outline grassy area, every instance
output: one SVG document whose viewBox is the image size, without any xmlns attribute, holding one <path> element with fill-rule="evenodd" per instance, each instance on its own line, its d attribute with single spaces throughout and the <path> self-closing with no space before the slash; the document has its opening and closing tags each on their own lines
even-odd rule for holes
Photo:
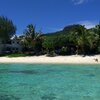
<svg viewBox="0 0 100 100">
<path fill-rule="evenodd" d="M 22 54 L 15 53 L 13 54 L 9 54 L 5 56 L 10 57 L 22 57 L 31 56 L 33 55 L 26 54 L 20 53 Z"/>
</svg>

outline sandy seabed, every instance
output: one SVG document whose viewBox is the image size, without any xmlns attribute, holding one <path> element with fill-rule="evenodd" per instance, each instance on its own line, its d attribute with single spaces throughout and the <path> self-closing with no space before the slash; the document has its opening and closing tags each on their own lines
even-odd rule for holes
<svg viewBox="0 0 100 100">
<path fill-rule="evenodd" d="M 90 56 L 86 56 L 84 57 L 79 55 L 65 56 L 61 56 L 51 57 L 47 57 L 44 55 L 42 56 L 38 56 L 24 57 L 15 57 L 11 58 L 7 57 L 0 57 L 0 63 L 34 63 L 32 64 L 36 63 L 34 64 L 39 63 L 43 63 L 58 64 L 100 64 L 100 55 Z"/>
</svg>

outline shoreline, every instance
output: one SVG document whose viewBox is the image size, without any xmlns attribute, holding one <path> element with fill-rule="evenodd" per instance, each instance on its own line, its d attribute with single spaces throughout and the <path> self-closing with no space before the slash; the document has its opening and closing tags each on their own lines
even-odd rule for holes
<svg viewBox="0 0 100 100">
<path fill-rule="evenodd" d="M 25 57 L 0 57 L 0 63 L 18 63 L 33 64 L 100 64 L 100 55 L 89 56 L 85 56 L 85 57 L 79 55 L 65 56 L 61 56 L 51 57 L 47 57 L 44 55 L 42 56 L 35 56 L 27 57 L 29 56 Z"/>
</svg>

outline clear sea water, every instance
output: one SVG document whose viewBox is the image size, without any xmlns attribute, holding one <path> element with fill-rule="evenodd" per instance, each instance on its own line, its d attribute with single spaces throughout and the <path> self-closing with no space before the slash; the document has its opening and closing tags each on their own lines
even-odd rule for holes
<svg viewBox="0 0 100 100">
<path fill-rule="evenodd" d="M 54 64 L 0 64 L 0 100 L 100 100 L 100 65 L 70 65 L 58 64 L 60 65 Z"/>
</svg>

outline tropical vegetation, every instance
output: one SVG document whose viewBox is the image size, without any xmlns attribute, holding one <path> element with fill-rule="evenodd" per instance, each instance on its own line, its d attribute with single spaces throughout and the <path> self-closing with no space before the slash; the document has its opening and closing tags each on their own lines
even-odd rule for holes
<svg viewBox="0 0 100 100">
<path fill-rule="evenodd" d="M 38 55 L 46 54 L 50 56 L 61 55 L 76 55 L 74 54 L 83 55 L 89 55 L 100 54 L 100 22 L 99 24 L 94 27 L 95 28 L 87 29 L 85 26 L 77 24 L 73 25 L 66 26 L 63 30 L 52 33 L 43 34 L 42 32 L 36 32 L 35 26 L 33 24 L 29 24 L 24 31 L 23 34 L 16 38 L 20 39 L 19 40 L 20 45 L 21 44 L 23 48 L 21 52 L 21 53 L 25 54 Z M 4 40 L 8 40 L 11 39 L 11 38 L 14 34 L 15 36 L 16 28 L 12 21 L 7 18 L 8 17 L 2 17 L 1 15 L 0 20 L 0 39 Z"/>
<path fill-rule="evenodd" d="M 1 16 L 0 17 L 0 39 L 4 41 L 5 42 L 11 39 L 12 36 L 15 35 L 16 29 L 16 27 L 13 23 L 11 19 L 10 21 L 7 17 Z"/>
</svg>

